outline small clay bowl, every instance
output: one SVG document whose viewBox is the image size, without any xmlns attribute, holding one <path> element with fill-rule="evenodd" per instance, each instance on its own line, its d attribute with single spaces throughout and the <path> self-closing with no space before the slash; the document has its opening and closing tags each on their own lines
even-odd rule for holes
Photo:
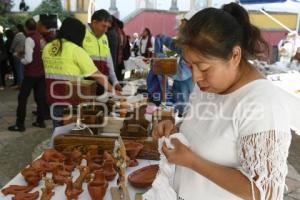
<svg viewBox="0 0 300 200">
<path fill-rule="evenodd" d="M 131 185 L 137 188 L 146 188 L 151 186 L 154 180 L 159 169 L 159 165 L 149 165 L 133 172 L 128 176 L 128 180 Z"/>
</svg>

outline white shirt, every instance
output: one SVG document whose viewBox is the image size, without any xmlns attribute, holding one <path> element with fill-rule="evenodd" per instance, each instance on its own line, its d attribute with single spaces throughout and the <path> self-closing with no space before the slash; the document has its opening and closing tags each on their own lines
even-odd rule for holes
<svg viewBox="0 0 300 200">
<path fill-rule="evenodd" d="M 148 37 L 144 38 L 146 39 L 141 39 L 140 42 L 141 47 L 140 45 L 140 51 L 139 53 L 143 54 L 147 51 L 146 50 L 148 39 Z M 155 37 L 151 37 L 151 41 L 152 47 L 151 47 L 154 52 L 155 39 L 153 38 Z"/>
<path fill-rule="evenodd" d="M 285 182 L 285 178 L 287 174 L 287 163 L 288 150 L 291 141 L 290 124 L 290 113 L 289 109 L 285 103 L 285 93 L 280 89 L 267 80 L 256 80 L 227 95 L 221 95 L 203 92 L 196 86 L 190 98 L 190 105 L 187 109 L 186 117 L 181 126 L 180 131 L 186 137 L 190 144 L 193 151 L 203 158 L 220 165 L 230 167 L 239 170 L 248 178 L 251 183 L 256 185 L 261 194 L 261 199 L 266 199 L 266 190 L 271 187 L 273 188 L 272 200 L 282 200 Z M 183 167 L 177 166 L 175 176 L 174 187 L 180 200 L 193 200 L 197 199 L 214 200 L 242 200 L 240 198 L 217 185 L 205 177 L 192 170 Z M 273 168 L 271 169 L 274 174 L 270 177 L 266 163 L 272 163 Z M 257 174 L 259 179 L 254 181 Z M 278 140 L 270 140 L 275 137 Z M 231 177 L 227 177 L 229 182 Z M 277 196 L 275 192 L 279 192 Z"/>
<path fill-rule="evenodd" d="M 32 62 L 33 58 L 33 52 L 35 45 L 35 44 L 32 38 L 28 37 L 25 40 L 25 54 L 23 59 L 21 59 L 22 64 L 26 65 Z"/>
</svg>

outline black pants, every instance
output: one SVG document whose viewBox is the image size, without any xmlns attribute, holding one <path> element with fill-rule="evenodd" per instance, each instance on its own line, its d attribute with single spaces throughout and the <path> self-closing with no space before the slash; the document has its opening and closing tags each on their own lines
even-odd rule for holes
<svg viewBox="0 0 300 200">
<path fill-rule="evenodd" d="M 22 84 L 18 98 L 17 119 L 16 124 L 19 126 L 24 126 L 25 116 L 26 118 L 26 113 L 27 101 L 32 89 L 33 89 L 34 93 L 34 100 L 36 101 L 37 107 L 37 120 L 35 120 L 39 123 L 44 123 L 45 109 L 46 100 L 45 89 L 45 78 L 44 76 L 40 76 L 36 77 L 25 76 Z"/>
</svg>

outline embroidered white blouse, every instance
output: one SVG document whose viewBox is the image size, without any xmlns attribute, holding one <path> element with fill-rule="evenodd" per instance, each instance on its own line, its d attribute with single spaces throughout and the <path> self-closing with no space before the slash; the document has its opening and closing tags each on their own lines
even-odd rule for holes
<svg viewBox="0 0 300 200">
<path fill-rule="evenodd" d="M 285 97 L 287 94 L 267 80 L 262 79 L 254 81 L 227 95 L 221 95 L 203 92 L 196 86 L 190 98 L 190 105 L 188 106 L 185 119 L 181 125 L 180 132 L 184 134 L 191 146 L 191 149 L 203 158 L 223 166 L 231 167 L 241 171 L 249 180 L 253 186 L 256 185 L 260 192 L 260 200 L 272 199 L 273 200 L 282 200 L 285 187 L 285 178 L 287 174 L 287 162 L 288 152 L 291 140 L 290 122 L 291 111 Z M 174 186 L 180 200 L 193 200 L 197 199 L 212 200 L 240 200 L 240 198 L 220 187 L 208 179 L 193 171 L 184 167 L 176 166 Z"/>
</svg>

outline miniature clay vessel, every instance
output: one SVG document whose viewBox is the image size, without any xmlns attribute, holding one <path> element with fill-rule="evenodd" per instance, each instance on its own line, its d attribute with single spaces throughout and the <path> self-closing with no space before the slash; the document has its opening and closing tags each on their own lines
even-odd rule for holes
<svg viewBox="0 0 300 200">
<path fill-rule="evenodd" d="M 108 184 L 105 177 L 103 169 L 102 169 L 94 172 L 94 176 L 93 181 L 88 184 L 88 190 L 90 195 L 92 199 L 93 200 L 101 200 L 104 198 L 108 185 Z"/>
<path fill-rule="evenodd" d="M 103 166 L 104 173 L 106 178 L 106 180 L 111 181 L 114 179 L 117 173 L 115 169 L 112 161 L 110 160 L 105 160 Z"/>
<path fill-rule="evenodd" d="M 65 194 L 67 198 L 67 200 L 79 199 L 78 198 L 78 197 L 83 191 L 83 189 L 78 189 L 74 188 L 73 183 L 71 178 L 67 178 L 69 179 L 66 179 L 66 185 Z"/>
<path fill-rule="evenodd" d="M 42 174 L 34 169 L 35 168 L 28 167 L 30 168 L 24 168 L 26 169 L 22 170 L 21 174 L 22 174 L 25 180 L 28 184 L 28 185 L 33 186 L 37 186 L 39 182 L 42 178 Z"/>
<path fill-rule="evenodd" d="M 31 193 L 19 193 L 12 198 L 12 200 L 34 200 L 38 199 L 39 195 L 39 194 L 38 190 L 37 192 Z"/>
<path fill-rule="evenodd" d="M 80 175 L 76 180 L 73 185 L 74 187 L 74 188 L 78 189 L 82 189 L 82 185 L 83 183 L 86 179 L 90 172 L 89 167 L 83 167 L 81 166 L 79 167 Z"/>
<path fill-rule="evenodd" d="M 5 196 L 10 194 L 12 195 L 16 195 L 16 194 L 21 192 L 22 193 L 27 193 L 31 191 L 34 187 L 35 186 L 23 186 L 15 185 L 11 185 L 8 187 L 1 190 L 3 191 L 1 191 Z"/>
<path fill-rule="evenodd" d="M 54 184 L 52 179 L 45 178 L 45 187 L 41 189 L 42 191 L 42 195 L 41 200 L 50 200 L 55 193 L 54 191 L 53 193 L 53 190 L 55 186 L 55 184 Z"/>
<path fill-rule="evenodd" d="M 115 169 L 117 169 L 116 161 L 114 157 L 109 153 L 106 151 L 104 151 L 103 156 L 103 160 L 111 160 L 113 163 Z"/>
<path fill-rule="evenodd" d="M 65 156 L 59 152 L 54 149 L 49 149 L 45 150 L 45 151 L 41 158 L 42 159 L 47 162 L 63 162 L 65 160 Z"/>
<path fill-rule="evenodd" d="M 132 186 L 139 188 L 143 188 L 150 187 L 155 178 L 157 173 L 159 169 L 159 166 L 157 165 L 149 165 L 151 166 L 147 166 L 133 172 L 128 176 L 128 180 Z"/>
<path fill-rule="evenodd" d="M 139 143 L 133 142 L 128 142 L 126 143 L 125 144 L 126 152 L 129 157 L 131 161 L 130 163 L 130 167 L 137 166 L 138 164 L 138 160 L 137 162 L 136 157 L 142 149 L 143 147 L 143 145 Z"/>
</svg>

